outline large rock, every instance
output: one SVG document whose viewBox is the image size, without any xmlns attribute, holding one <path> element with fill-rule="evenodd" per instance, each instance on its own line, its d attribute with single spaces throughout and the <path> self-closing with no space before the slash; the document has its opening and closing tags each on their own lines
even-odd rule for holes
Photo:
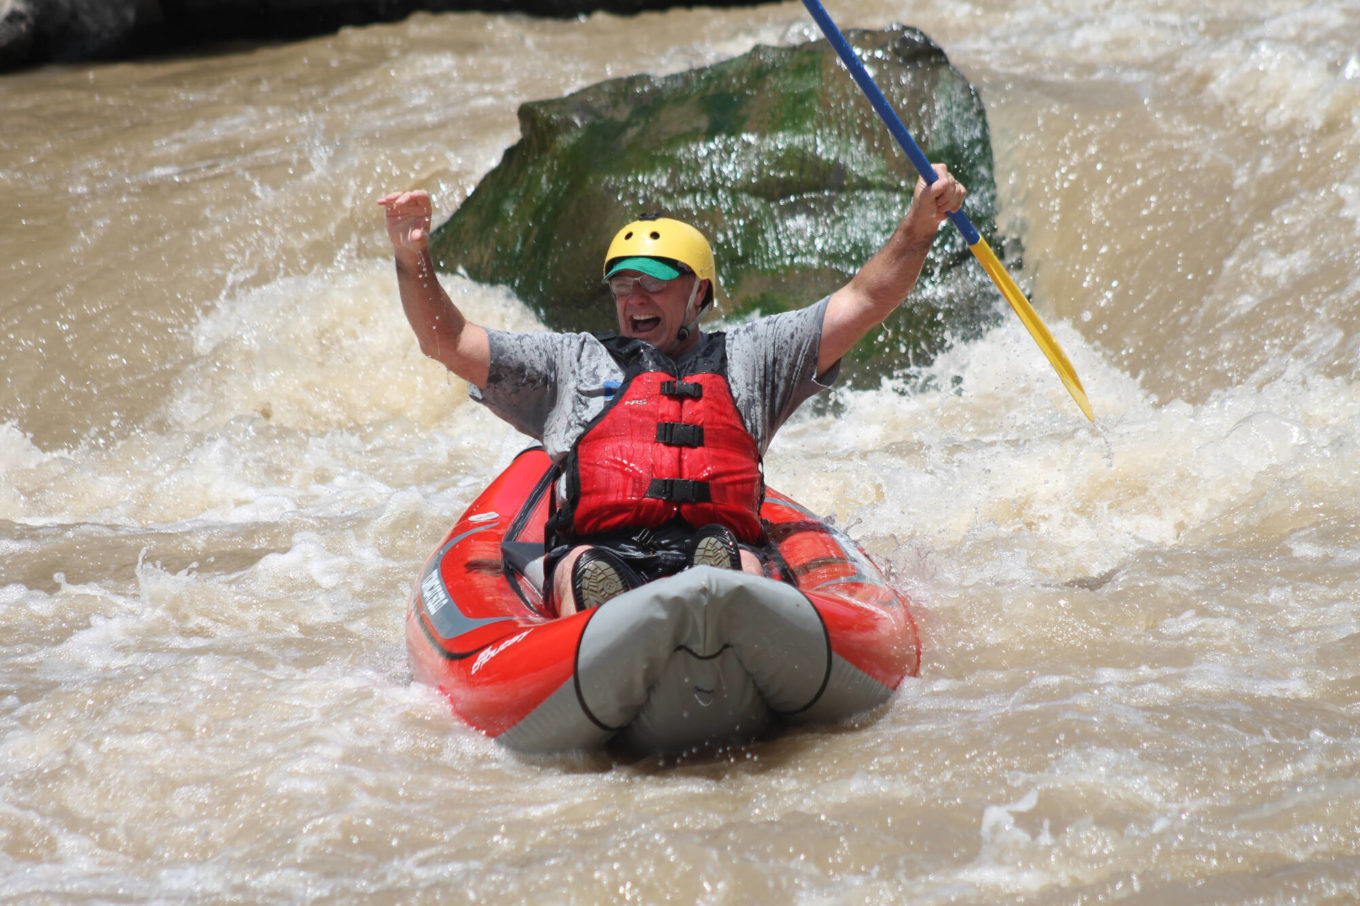
<svg viewBox="0 0 1360 906">
<path fill-rule="evenodd" d="M 522 136 L 431 240 L 437 264 L 481 282 L 508 285 L 554 329 L 613 329 L 612 307 L 601 282 L 602 257 L 613 232 L 639 213 L 663 211 L 700 226 L 715 247 L 726 316 L 801 308 L 844 283 L 885 241 L 905 211 L 917 176 L 825 40 L 790 48 L 758 47 L 735 60 L 666 77 L 635 76 L 597 84 L 565 98 L 524 104 L 519 111 Z M 969 188 L 968 215 L 986 236 L 993 231 L 996 197 L 986 119 L 979 96 L 938 47 L 917 29 L 897 26 L 878 32 L 852 32 L 847 36 L 930 159 L 947 163 Z M 998 317 L 998 297 L 948 223 L 932 251 L 912 305 L 901 307 L 855 356 L 873 366 L 853 369 L 860 384 L 928 362 L 950 339 L 971 336 Z"/>
</svg>

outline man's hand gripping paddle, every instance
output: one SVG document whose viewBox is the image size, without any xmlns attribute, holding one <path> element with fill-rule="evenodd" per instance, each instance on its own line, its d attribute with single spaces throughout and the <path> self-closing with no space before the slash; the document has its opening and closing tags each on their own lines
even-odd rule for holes
<svg viewBox="0 0 1360 906">
<path fill-rule="evenodd" d="M 960 211 L 948 216 L 962 234 L 972 253 L 1009 303 L 1056 371 L 1076 403 L 1088 419 L 1094 421 L 1094 416 L 1082 384 L 1063 351 L 987 243 L 964 213 Z M 927 184 L 932 183 L 938 178 L 931 164 L 851 48 L 819 0 L 802 1 L 867 98 Z"/>
</svg>

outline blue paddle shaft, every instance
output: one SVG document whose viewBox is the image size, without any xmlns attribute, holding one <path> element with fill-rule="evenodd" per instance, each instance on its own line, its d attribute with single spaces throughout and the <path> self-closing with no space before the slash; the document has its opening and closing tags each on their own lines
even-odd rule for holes
<svg viewBox="0 0 1360 906">
<path fill-rule="evenodd" d="M 819 0 L 802 0 L 805 6 L 877 113 L 909 158 L 926 184 L 934 183 L 938 177 L 930 162 L 854 52 Z M 970 247 L 980 241 L 981 236 L 965 213 L 959 211 L 947 215 L 959 230 Z"/>
</svg>

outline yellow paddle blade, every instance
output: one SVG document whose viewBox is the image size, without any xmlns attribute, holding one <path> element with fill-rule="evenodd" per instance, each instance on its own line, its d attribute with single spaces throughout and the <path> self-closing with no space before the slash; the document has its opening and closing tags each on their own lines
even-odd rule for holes
<svg viewBox="0 0 1360 906">
<path fill-rule="evenodd" d="M 969 247 L 978 261 L 1006 299 L 1045 355 L 1085 416 L 1094 423 L 1094 415 L 1083 387 L 1074 369 L 1063 351 L 985 240 L 980 235 L 978 241 Z"/>
</svg>

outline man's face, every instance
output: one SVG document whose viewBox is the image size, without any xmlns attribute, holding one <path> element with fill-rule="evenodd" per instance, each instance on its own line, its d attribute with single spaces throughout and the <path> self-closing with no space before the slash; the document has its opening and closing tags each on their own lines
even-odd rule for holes
<svg viewBox="0 0 1360 906">
<path fill-rule="evenodd" d="M 683 274 L 673 280 L 663 281 L 628 269 L 613 275 L 608 282 L 615 301 L 620 336 L 644 340 L 669 355 L 685 351 L 698 342 L 698 330 L 693 331 L 683 342 L 676 342 L 679 332 L 686 320 L 686 310 L 694 285 L 699 278 L 693 274 Z"/>
</svg>

